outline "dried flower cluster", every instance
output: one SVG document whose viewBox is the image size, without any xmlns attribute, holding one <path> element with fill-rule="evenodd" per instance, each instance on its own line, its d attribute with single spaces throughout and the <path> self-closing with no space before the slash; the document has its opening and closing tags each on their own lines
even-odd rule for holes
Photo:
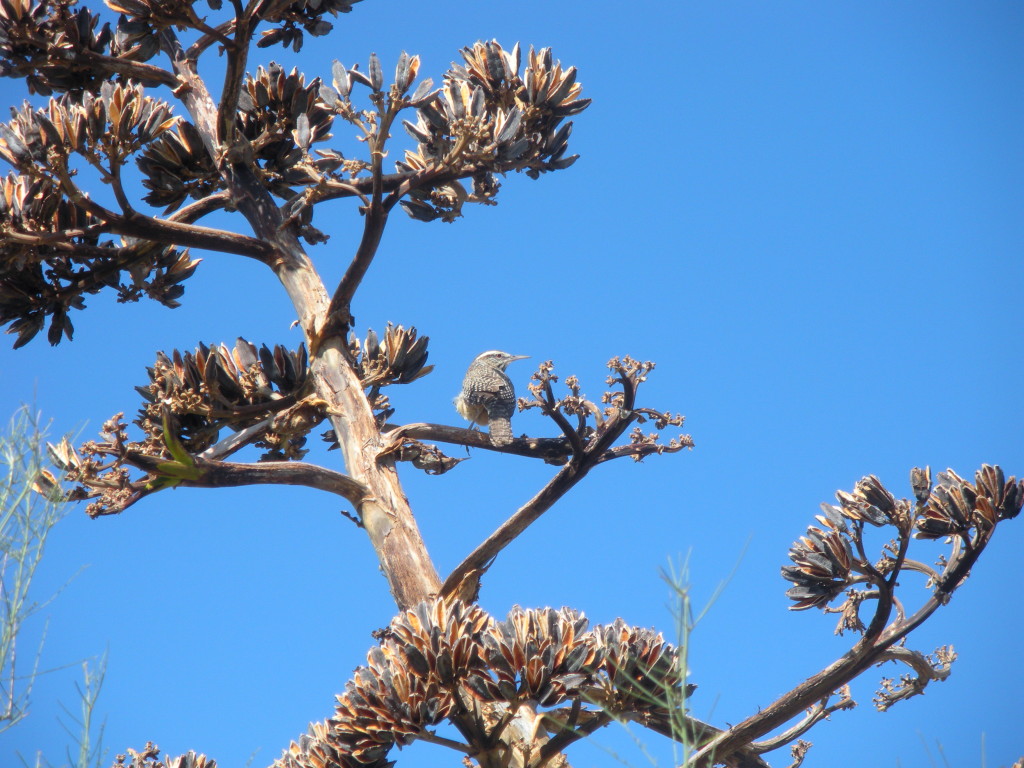
<svg viewBox="0 0 1024 768">
<path fill-rule="evenodd" d="M 323 18 L 326 13 L 335 16 L 339 13 L 349 13 L 353 5 L 362 0 L 295 0 L 289 3 L 276 4 L 271 12 L 264 15 L 264 21 L 279 24 L 277 28 L 263 32 L 257 46 L 264 47 L 280 44 L 286 47 L 290 46 L 296 52 L 300 50 L 303 42 L 303 29 L 314 37 L 326 35 L 334 26 Z M 207 0 L 214 7 L 219 7 L 222 0 Z"/>
<path fill-rule="evenodd" d="M 70 197 L 72 169 L 69 153 L 79 153 L 100 171 L 104 179 L 120 190 L 118 158 L 127 157 L 168 129 L 175 121 L 165 103 L 146 96 L 141 87 L 105 84 L 98 95 L 88 93 L 51 99 L 45 109 L 32 109 L 27 103 L 5 124 L 0 124 L 0 156 L 17 169 L 19 175 L 9 174 L 0 188 L 0 322 L 9 325 L 7 332 L 17 334 L 16 348 L 29 342 L 50 319 L 48 339 L 52 345 L 74 333 L 68 311 L 84 308 L 84 296 L 110 287 L 117 292 L 119 301 L 138 301 L 143 295 L 175 308 L 184 290 L 182 283 L 192 275 L 199 262 L 188 257 L 188 251 L 122 236 L 117 242 L 100 238 L 111 230 L 99 206 L 80 198 L 74 203 Z"/>
<path fill-rule="evenodd" d="M 534 701 L 541 707 L 552 707 L 582 693 L 582 687 L 592 681 L 592 672 L 598 665 L 600 655 L 595 635 L 587 632 L 588 622 L 581 613 L 565 608 L 559 611 L 515 608 L 504 621 L 495 623 L 483 639 L 484 653 L 490 674 L 473 678 L 467 684 L 477 697 L 488 702 L 499 701 L 514 702 L 522 699 Z"/>
<path fill-rule="evenodd" d="M 60 183 L 70 171 L 69 153 L 76 153 L 90 160 L 112 180 L 117 174 L 115 165 L 155 139 L 177 121 L 166 102 L 146 96 L 143 86 L 114 84 L 108 81 L 104 83 L 97 94 L 86 92 L 77 96 L 69 94 L 50 99 L 46 107 L 34 110 L 26 101 L 21 110 L 14 111 L 11 122 L 0 125 L 0 156 L 23 174 L 38 176 L 45 172 Z M 105 168 L 102 158 L 110 161 Z"/>
<path fill-rule="evenodd" d="M 216 761 L 203 755 L 190 752 L 175 758 L 159 759 L 160 750 L 153 742 L 148 742 L 142 750 L 138 751 L 129 749 L 127 754 L 117 754 L 111 768 L 216 768 Z"/>
<path fill-rule="evenodd" d="M 569 609 L 512 610 L 506 620 L 497 623 L 478 606 L 437 600 L 423 603 L 397 617 L 385 631 L 380 645 L 369 652 L 367 666 L 358 668 L 339 699 L 332 719 L 316 724 L 275 763 L 275 768 L 322 768 L 326 766 L 386 766 L 389 749 L 427 735 L 426 729 L 452 717 L 469 718 L 462 732 L 479 734 L 480 743 L 468 744 L 472 752 L 493 746 L 509 719 L 484 717 L 483 710 L 497 706 L 511 710 L 524 701 L 546 709 L 569 701 L 583 707 L 598 695 L 615 705 L 618 714 L 654 707 L 648 691 L 664 691 L 678 685 L 682 675 L 675 649 L 652 631 L 630 627 L 620 620 L 611 626 L 590 628 L 582 614 Z"/>
<path fill-rule="evenodd" d="M 968 482 L 949 469 L 938 475 L 937 484 L 915 523 L 917 530 L 914 537 L 927 539 L 954 536 L 973 542 L 977 535 L 987 533 L 1000 521 L 1016 518 L 1024 504 L 1024 480 L 1016 482 L 1014 476 L 1007 480 L 999 466 L 984 465 L 975 474 L 975 484 Z"/>
<path fill-rule="evenodd" d="M 142 199 L 151 206 L 164 207 L 165 214 L 176 210 L 189 198 L 198 200 L 206 198 L 223 188 L 223 182 L 197 129 L 188 120 L 179 120 L 174 127 L 167 131 L 142 151 L 137 159 L 137 165 L 143 176 L 142 183 L 149 191 Z"/>
<path fill-rule="evenodd" d="M 354 196 L 381 211 L 402 202 L 416 219 L 455 218 L 465 201 L 493 202 L 499 173 L 519 169 L 533 175 L 570 166 L 577 156 L 566 154 L 572 124 L 564 119 L 587 108 L 574 68 L 563 68 L 548 49 L 529 52 L 522 74 L 519 45 L 507 52 L 494 41 L 463 49 L 464 66 L 452 65 L 438 91 L 428 77 L 412 91 L 420 66 L 419 57 L 400 54 L 393 83 L 386 87 L 380 60 L 373 54 L 365 71 L 334 62 L 331 87 L 272 63 L 244 77 L 238 64 L 238 94 L 225 102 L 235 115 L 218 117 L 224 136 L 204 136 L 195 123 L 172 114 L 169 104 L 144 94 L 143 84 L 175 86 L 177 75 L 148 62 L 180 27 L 200 32 L 194 55 L 238 32 L 236 19 L 211 28 L 194 3 L 127 0 L 107 3 L 124 14 L 114 28 L 68 0 L 0 0 L 0 74 L 23 78 L 40 94 L 62 93 L 39 110 L 26 105 L 0 128 L 0 156 L 15 168 L 0 200 L 0 318 L 24 345 L 49 323 L 49 342 L 72 336 L 71 309 L 84 307 L 83 296 L 111 286 L 125 302 L 146 296 L 175 307 L 196 264 L 183 246 L 220 249 L 266 259 L 265 243 L 193 225 L 203 215 L 238 204 L 228 188 L 227 164 L 245 164 L 261 187 L 286 202 L 281 209 L 286 224 L 309 243 L 323 242 L 327 236 L 312 226 L 314 206 L 332 198 Z M 301 45 L 303 31 L 323 35 L 331 26 L 323 17 L 351 10 L 349 0 L 272 3 L 250 11 L 249 24 L 271 24 L 259 44 Z M 398 173 L 384 180 L 382 164 L 392 125 L 403 109 L 419 109 L 418 122 L 405 124 L 419 145 L 396 164 Z M 339 116 L 357 128 L 370 156 L 349 158 L 332 148 L 311 149 L 329 139 L 333 121 Z M 136 213 L 121 177 L 134 160 L 147 191 L 142 200 L 171 216 L 163 221 Z M 75 178 L 86 165 L 110 187 L 120 210 L 111 210 L 79 190 Z M 356 83 L 369 89 L 370 110 L 354 107 L 350 94 Z M 472 179 L 472 192 L 459 180 Z M 212 11 L 222 3 L 207 0 Z"/>
<path fill-rule="evenodd" d="M 349 340 L 350 352 L 364 388 L 377 388 L 395 384 L 408 384 L 430 373 L 434 367 L 426 365 L 429 336 L 418 336 L 415 327 L 406 328 L 388 323 L 382 341 L 371 328 L 362 344 L 352 335 Z"/>
<path fill-rule="evenodd" d="M 681 427 L 685 420 L 683 416 L 636 405 L 637 392 L 654 366 L 654 362 L 640 362 L 628 356 L 611 358 L 607 365 L 611 373 L 606 380 L 607 385 L 617 388 L 603 392 L 599 405 L 582 394 L 580 382 L 575 376 L 566 377 L 565 384 L 569 394 L 557 399 L 552 388 L 559 381 L 551 361 L 544 362 L 532 376 L 529 388 L 532 397 L 519 399 L 519 410 L 537 409 L 556 422 L 566 438 L 573 453 L 579 457 L 587 456 L 596 463 L 627 455 L 638 461 L 651 454 L 671 453 L 694 446 L 690 435 L 680 435 L 665 443 L 660 442 L 660 431 L 670 426 Z M 638 425 L 652 421 L 659 432 L 644 434 Z M 614 446 L 614 442 L 629 429 L 629 445 Z"/>
<path fill-rule="evenodd" d="M 965 480 L 951 470 L 940 473 L 933 488 L 928 470 L 915 469 L 911 474 L 917 504 L 905 499 L 896 499 L 875 476 L 865 477 L 857 483 L 852 493 L 837 491 L 838 506 L 822 504 L 823 515 L 816 516 L 819 525 L 809 527 L 806 534 L 789 550 L 794 565 L 782 567 L 782 575 L 794 584 L 786 593 L 794 602 L 793 609 L 824 608 L 848 588 L 861 583 L 877 589 L 904 565 L 904 556 L 910 537 L 930 539 L 949 537 L 966 545 L 971 552 L 983 548 L 997 523 L 1017 516 L 1024 501 L 1024 481 L 1006 480 L 999 466 L 984 465 L 975 473 L 975 484 Z M 900 543 L 887 546 L 879 563 L 872 565 L 865 554 L 863 534 L 865 524 L 875 527 L 893 527 Z M 945 562 L 942 572 L 932 572 L 919 564 L 913 566 L 929 574 L 932 584 L 938 591 L 951 592 L 964 576 L 961 557 L 954 556 Z"/>
<path fill-rule="evenodd" d="M 262 460 L 302 458 L 307 434 L 325 419 L 325 413 L 315 400 L 303 399 L 307 378 L 305 349 L 292 352 L 278 345 L 273 351 L 239 339 L 234 348 L 201 345 L 194 353 L 159 353 L 154 366 L 147 368 L 150 384 L 136 388 L 145 401 L 134 423 L 145 433 L 140 441 L 131 440 L 121 413 L 104 423 L 99 441 L 88 441 L 75 450 L 66 438 L 50 448 L 51 458 L 69 482 L 76 483 L 67 500 L 93 500 L 86 510 L 90 517 L 120 512 L 143 496 L 162 488 L 197 479 L 191 474 L 194 457 L 215 445 L 226 428 L 237 437 L 252 428 L 247 439 L 238 441 L 220 455 L 226 455 L 250 443 L 266 449 Z M 42 481 L 48 494 L 56 490 L 56 480 L 48 473 Z M 141 477 L 132 476 L 129 467 L 144 471 Z"/>
<path fill-rule="evenodd" d="M 670 699 L 666 692 L 679 686 L 683 680 L 683 673 L 673 647 L 665 641 L 662 635 L 646 628 L 639 628 L 626 624 L 621 618 L 609 625 L 598 628 L 598 642 L 603 656 L 601 668 L 605 676 L 601 680 L 605 685 L 605 701 L 614 711 L 624 706 L 636 708 L 638 704 L 645 703 L 651 707 Z M 616 697 L 627 697 L 628 703 L 610 704 Z"/>
<path fill-rule="evenodd" d="M 47 96 L 56 91 L 84 91 L 97 92 L 105 80 L 94 68 L 74 61 L 76 55 L 109 53 L 113 42 L 113 35 L 108 23 L 97 29 L 99 20 L 87 7 L 72 10 L 73 2 L 39 2 L 32 0 L 0 0 L 0 77 L 23 77 L 30 92 Z"/>
<path fill-rule="evenodd" d="M 139 62 L 150 61 L 160 50 L 160 32 L 165 29 L 191 28 L 203 31 L 215 38 L 231 31 L 231 22 L 214 29 L 207 25 L 205 9 L 195 10 L 196 0 L 169 2 L 165 0 L 107 0 L 108 7 L 122 14 L 114 31 L 106 24 L 97 32 L 97 19 L 87 8 L 71 10 L 77 0 L 0 0 L 0 75 L 25 77 L 32 91 L 47 95 L 54 90 L 92 89 L 98 82 L 85 65 L 75 61 L 84 51 Z M 315 36 L 326 35 L 334 27 L 323 16 L 349 12 L 357 0 L 296 0 L 292 2 L 266 3 L 260 20 L 273 27 L 262 31 L 257 46 L 264 47 L 280 44 L 300 51 L 305 32 Z M 208 0 L 203 4 L 213 11 L 221 10 L 223 0 Z"/>
<path fill-rule="evenodd" d="M 264 345 L 259 350 L 251 343 L 239 338 L 234 347 L 200 345 L 193 354 L 174 351 L 170 357 L 160 352 L 154 366 L 147 369 L 150 385 L 136 388 L 146 401 L 135 423 L 146 432 L 150 444 L 163 444 L 164 417 L 169 411 L 177 426 L 175 437 L 190 453 L 199 453 L 217 442 L 224 427 L 240 430 L 276 414 L 282 414 L 301 399 L 307 376 L 305 348 L 301 345 L 295 353 L 279 345 L 272 351 Z M 305 433 L 295 432 L 277 443 L 290 443 L 287 452 L 298 459 Z M 282 419 L 281 427 L 293 419 Z M 265 458 L 283 458 L 276 455 Z"/>
<path fill-rule="evenodd" d="M 500 187 L 495 174 L 511 170 L 524 171 L 535 179 L 540 173 L 569 167 L 578 157 L 566 154 L 573 122 L 561 123 L 565 117 L 582 112 L 591 102 L 578 97 L 581 91 L 573 66 L 564 70 L 548 48 L 529 52 L 526 70 L 520 75 L 521 53 L 518 44 L 509 52 L 495 41 L 478 43 L 461 51 L 466 67 L 455 65 L 444 75 L 445 83 L 436 98 L 420 106 L 417 123 L 404 122 L 406 129 L 419 145 L 397 164 L 398 170 L 410 172 L 436 168 L 474 169 L 472 194 L 457 180 L 446 181 L 443 185 L 419 187 L 403 205 L 414 218 L 427 221 L 439 218 L 449 222 L 459 215 L 463 202 L 491 202 Z"/>
<path fill-rule="evenodd" d="M 295 69 L 288 73 L 272 62 L 266 69 L 259 67 L 255 76 L 246 77 L 238 100 L 237 126 L 266 189 L 286 200 L 296 195 L 293 185 L 314 184 L 341 164 L 333 155 L 313 161 L 308 154 L 310 144 L 329 138 L 334 115 L 319 96 L 320 82 L 318 78 L 306 86 L 304 76 Z M 196 128 L 186 121 L 181 121 L 176 128 L 148 146 L 138 159 L 138 165 L 144 176 L 143 183 L 151 192 L 143 199 L 152 206 L 165 206 L 165 213 L 175 210 L 188 198 L 201 199 L 223 188 L 225 184 Z"/>
</svg>

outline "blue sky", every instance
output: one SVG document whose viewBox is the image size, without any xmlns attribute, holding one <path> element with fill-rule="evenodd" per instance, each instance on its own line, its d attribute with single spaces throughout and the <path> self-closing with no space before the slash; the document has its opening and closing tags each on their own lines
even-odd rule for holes
<svg viewBox="0 0 1024 768">
<path fill-rule="evenodd" d="M 607 358 L 626 353 L 659 363 L 643 392 L 644 405 L 685 413 L 697 448 L 684 454 L 602 466 L 501 555 L 486 578 L 480 602 L 499 617 L 512 606 L 573 606 L 600 623 L 616 618 L 671 632 L 670 597 L 658 571 L 688 555 L 692 593 L 700 605 L 728 582 L 690 641 L 695 713 L 719 724 L 738 722 L 844 653 L 853 639 L 833 637 L 834 617 L 789 611 L 778 569 L 824 500 L 875 473 L 899 496 L 910 495 L 908 471 L 918 464 L 970 475 L 985 461 L 1024 474 L 1020 291 L 1024 285 L 1024 48 L 1024 6 L 1013 2 L 711 3 L 389 3 L 367 0 L 297 55 L 274 48 L 266 57 L 328 78 L 333 57 L 351 64 L 377 51 L 388 72 L 401 50 L 422 54 L 422 74 L 438 78 L 461 47 L 483 38 L 553 47 L 556 58 L 576 66 L 592 107 L 577 118 L 570 149 L 582 157 L 572 169 L 540 178 L 508 177 L 494 208 L 471 207 L 456 225 L 422 224 L 396 215 L 353 308 L 360 328 L 410 323 L 429 336 L 434 373 L 412 386 L 391 389 L 397 420 L 460 423 L 450 403 L 470 358 L 491 347 L 533 357 L 509 369 L 521 393 L 537 360 L 553 359 L 560 374 L 578 374 L 588 395 L 600 395 Z M 99 703 L 110 755 L 152 740 L 172 755 L 195 748 L 226 766 L 266 765 L 313 720 L 321 720 L 394 608 L 365 536 L 339 515 L 337 502 L 314 491 L 167 491 L 114 518 L 90 521 L 77 509 L 56 530 L 37 584 L 39 600 L 71 581 L 41 615 L 49 621 L 42 665 L 55 668 L 109 651 L 108 677 Z M 950 679 L 882 715 L 869 703 L 879 678 L 902 672 L 891 666 L 869 672 L 853 688 L 859 707 L 815 728 L 807 765 L 1006 766 L 1021 756 L 1020 707 L 1024 522 L 1005 523 L 965 587 L 908 644 L 924 652 L 951 643 L 960 655 Z M 112 413 L 137 409 L 135 391 L 156 351 L 214 342 L 299 343 L 286 294 L 263 267 L 236 257 L 208 254 L 176 311 L 94 297 L 77 317 L 74 343 L 0 350 L 0 413 L 33 399 L 55 430 L 91 437 Z M 546 481 L 553 468 L 521 458 L 476 454 L 444 477 L 427 477 L 403 466 L 402 479 L 434 560 L 444 574 Z M 0 765 L 39 751 L 58 763 L 68 740 L 57 721 L 61 704 L 75 706 L 76 667 L 41 677 L 29 720 L 0 737 Z M 329 286 L 338 279 L 359 239 L 359 217 L 350 202 L 321 208 L 316 221 L 332 238 L 311 252 Z M 648 764 L 629 738 L 608 728 L 568 755 L 578 765 L 632 765 Z M 401 764 L 450 765 L 458 757 L 430 745 L 395 754 Z M 532 412 L 514 417 L 515 432 L 552 436 L 552 426 Z M 662 766 L 671 765 L 671 750 L 659 736 L 638 733 Z M 908 576 L 903 597 L 912 605 L 925 598 L 923 586 Z M 22 100 L 17 82 L 0 81 L 4 104 Z M 921 545 L 919 559 L 934 560 L 941 548 Z M 339 146 L 352 146 L 340 122 L 334 132 Z M 338 454 L 309 456 L 333 465 Z"/>
</svg>

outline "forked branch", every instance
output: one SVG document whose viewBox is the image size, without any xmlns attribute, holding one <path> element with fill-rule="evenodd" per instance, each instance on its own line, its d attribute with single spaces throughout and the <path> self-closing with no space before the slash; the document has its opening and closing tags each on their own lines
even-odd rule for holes
<svg viewBox="0 0 1024 768">
<path fill-rule="evenodd" d="M 782 568 L 783 576 L 795 585 L 786 594 L 795 601 L 794 609 L 824 608 L 845 593 L 838 632 L 853 630 L 863 635 L 849 652 L 760 711 L 715 737 L 692 756 L 687 766 L 706 768 L 772 731 L 859 676 L 872 665 L 894 659 L 910 665 L 919 674 L 896 685 L 886 680 L 876 702 L 885 706 L 918 693 L 931 680 L 944 679 L 956 654 L 941 648 L 934 661 L 908 649 L 895 647 L 939 608 L 965 580 L 1001 522 L 1017 517 L 1024 502 L 1024 481 L 1004 477 L 999 467 L 983 465 L 972 484 L 951 470 L 941 473 L 933 487 L 929 469 L 914 469 L 910 475 L 916 501 L 895 498 L 873 475 L 860 480 L 852 493 L 838 491 L 839 506 L 823 504 L 815 525 L 790 549 L 793 565 Z M 892 618 L 892 613 L 899 603 L 893 592 L 906 565 L 908 570 L 926 573 L 931 596 L 909 617 L 901 607 Z M 950 554 L 942 559 L 939 573 L 906 559 L 911 538 L 946 539 L 952 543 Z M 884 546 L 877 566 L 868 559 L 863 535 L 865 526 L 892 528 L 897 540 Z M 874 600 L 876 610 L 867 628 L 856 618 L 860 603 Z M 781 746 L 786 739 L 777 736 L 766 744 Z M 786 732 L 797 738 L 800 725 Z"/>
</svg>

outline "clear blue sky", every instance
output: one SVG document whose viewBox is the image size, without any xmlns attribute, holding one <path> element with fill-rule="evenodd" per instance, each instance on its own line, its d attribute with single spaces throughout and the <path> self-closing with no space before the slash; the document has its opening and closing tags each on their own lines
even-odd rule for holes
<svg viewBox="0 0 1024 768">
<path fill-rule="evenodd" d="M 414 386 L 391 389 L 397 420 L 460 423 L 450 404 L 468 360 L 483 349 L 500 348 L 534 358 L 509 369 L 522 392 L 534 361 L 551 359 L 597 397 L 608 357 L 624 353 L 658 362 L 644 404 L 685 413 L 697 448 L 685 454 L 603 466 L 500 556 L 484 582 L 481 603 L 500 617 L 512 606 L 575 606 L 599 623 L 615 618 L 670 631 L 669 597 L 658 570 L 688 552 L 693 594 L 703 604 L 726 578 L 729 584 L 692 637 L 693 711 L 720 724 L 737 722 L 840 655 L 853 639 L 833 637 L 834 617 L 788 611 L 779 567 L 824 500 L 874 472 L 898 495 L 909 495 L 908 471 L 917 464 L 972 474 L 984 461 L 1024 474 L 1021 305 L 1024 282 L 1024 5 L 1015 2 L 859 3 L 780 2 L 399 3 L 367 0 L 297 55 L 274 48 L 267 57 L 324 77 L 334 57 L 351 64 L 377 51 L 389 72 L 400 51 L 418 52 L 436 81 L 460 48 L 481 38 L 553 47 L 556 57 L 577 67 L 592 107 L 577 118 L 571 148 L 583 156 L 572 169 L 539 179 L 506 178 L 497 208 L 471 207 L 455 226 L 394 218 L 354 309 L 360 328 L 410 323 L 429 336 L 434 373 Z M 37 585 L 40 600 L 78 574 L 42 614 L 49 620 L 43 666 L 60 667 L 109 650 L 109 670 L 100 703 L 110 755 L 152 739 L 172 755 L 195 748 L 226 766 L 266 765 L 313 720 L 320 720 L 394 609 L 365 535 L 338 514 L 338 503 L 313 491 L 167 491 L 114 518 L 91 521 L 78 509 L 56 531 Z M 853 689 L 860 706 L 814 729 L 807 765 L 863 766 L 1006 766 L 1024 753 L 1020 732 L 1024 520 L 1004 525 L 966 587 L 910 640 L 920 651 L 951 643 L 960 655 L 951 679 L 881 715 L 869 703 L 879 677 L 903 672 L 893 666 L 868 673 Z M 92 297 L 71 344 L 0 350 L 0 413 L 33 399 L 55 429 L 91 437 L 114 411 L 132 412 L 154 352 L 244 337 L 257 342 L 298 344 L 286 296 L 262 266 L 208 253 L 177 311 Z M 486 454 L 436 478 L 403 467 L 403 481 L 436 564 L 445 573 L 553 473 L 540 462 Z M 61 704 L 75 706 L 75 667 L 40 679 L 28 721 L 0 738 L 0 765 L 41 750 L 58 763 L 68 739 L 57 722 Z M 349 202 L 321 208 L 316 221 L 332 238 L 313 253 L 327 281 L 336 281 L 358 242 L 358 216 Z M 608 729 L 569 755 L 577 765 L 617 765 L 606 746 L 637 767 L 648 763 L 626 738 Z M 428 745 L 394 755 L 403 765 L 451 766 L 458 756 Z M 515 417 L 516 432 L 554 434 L 533 412 Z M 639 733 L 665 767 L 672 754 L 660 737 Z M 3 80 L 3 103 L 21 101 L 17 82 Z M 921 583 L 907 578 L 905 600 L 924 599 Z M 941 550 L 924 546 L 918 556 L 931 561 Z"/>
</svg>

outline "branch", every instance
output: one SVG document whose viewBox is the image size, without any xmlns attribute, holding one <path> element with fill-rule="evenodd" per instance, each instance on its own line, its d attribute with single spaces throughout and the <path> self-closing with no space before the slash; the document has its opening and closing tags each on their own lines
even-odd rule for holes
<svg viewBox="0 0 1024 768">
<path fill-rule="evenodd" d="M 386 210 L 390 210 L 409 192 L 423 186 L 441 185 L 453 181 L 472 177 L 492 168 L 484 164 L 461 165 L 456 169 L 436 167 L 410 172 L 399 172 L 381 175 L 380 182 L 382 192 L 389 193 L 384 205 Z M 324 201 L 372 194 L 374 178 L 369 177 L 343 181 L 327 180 L 318 196 L 318 200 Z"/>
<path fill-rule="evenodd" d="M 368 491 L 364 485 L 345 474 L 316 465 L 303 462 L 271 461 L 252 464 L 209 460 L 194 456 L 195 475 L 181 481 L 182 486 L 212 488 L 267 484 L 306 486 L 341 496 L 358 508 Z M 153 457 L 129 454 L 128 458 L 131 463 L 149 470 Z"/>
<path fill-rule="evenodd" d="M 570 708 L 569 718 L 565 721 L 560 721 L 556 715 L 562 713 L 557 711 L 545 713 L 542 717 L 546 723 L 554 724 L 558 730 L 541 749 L 539 765 L 543 766 L 577 740 L 591 735 L 599 729 L 613 721 L 612 715 L 605 711 L 594 712 L 586 709 L 582 714 L 589 716 L 584 724 L 576 725 L 580 712 L 574 714 Z M 573 725 L 569 726 L 569 719 L 573 720 Z"/>
<path fill-rule="evenodd" d="M 616 714 L 624 720 L 637 723 L 644 727 L 680 743 L 684 743 L 694 747 L 708 743 L 710 739 L 724 733 L 721 729 L 704 722 L 679 710 L 665 712 L 651 711 L 643 712 L 629 711 Z M 724 765 L 728 768 L 770 768 L 751 745 L 739 748 L 735 753 L 716 760 L 715 765 Z"/>
<path fill-rule="evenodd" d="M 577 459 L 586 451 L 579 433 L 572 427 L 557 406 L 557 403 L 551 388 L 551 379 L 545 379 L 542 384 L 543 393 L 547 406 L 544 413 L 554 421 L 565 436 L 571 446 L 573 455 Z"/>
<path fill-rule="evenodd" d="M 370 137 L 371 154 L 370 201 L 365 210 L 365 216 L 363 234 L 356 252 L 331 299 L 321 333 L 346 332 L 351 322 L 351 302 L 377 251 L 387 222 L 389 212 L 400 196 L 390 195 L 386 205 L 382 199 L 384 191 L 383 170 L 384 146 L 389 135 L 389 129 L 397 113 L 396 105 L 391 101 L 386 111 L 381 114 L 381 120 L 375 134 Z"/>
<path fill-rule="evenodd" d="M 584 462 L 580 463 L 573 462 L 564 466 L 547 484 L 541 491 L 515 513 L 461 562 L 444 581 L 439 594 L 444 597 L 454 594 L 467 576 L 474 571 L 484 572 L 501 551 L 581 480 L 586 476 L 593 464 Z"/>
<path fill-rule="evenodd" d="M 224 81 L 217 118 L 218 138 L 225 149 L 234 146 L 239 95 L 244 81 L 250 43 L 253 29 L 252 18 L 239 13 L 240 7 L 235 3 L 236 17 L 234 22 L 233 37 L 229 40 L 221 36 L 227 52 L 227 65 L 225 70 Z M 188 56 L 192 54 L 198 43 L 188 50 Z M 214 35 L 209 34 L 205 37 L 216 39 Z"/>
<path fill-rule="evenodd" d="M 948 603 L 952 593 L 964 580 L 986 546 L 995 528 L 991 527 L 978 529 L 977 537 L 956 551 L 937 580 L 931 596 L 911 617 L 902 618 L 902 608 L 898 618 L 884 628 L 881 617 L 890 615 L 894 604 L 892 591 L 901 570 L 910 536 L 910 525 L 907 521 L 901 531 L 901 547 L 892 561 L 892 570 L 886 579 L 870 578 L 879 588 L 875 617 L 861 639 L 843 656 L 766 707 L 715 738 L 692 757 L 688 765 L 704 767 L 731 754 L 749 744 L 759 736 L 770 732 L 793 717 L 812 702 L 825 698 L 830 692 L 849 682 L 878 662 L 893 657 L 892 648 L 926 620 L 942 605 Z M 1006 517 L 1015 516 L 1020 507 L 1018 503 L 1012 514 L 1004 511 Z"/>
<path fill-rule="evenodd" d="M 514 438 L 511 444 L 497 447 L 491 443 L 487 434 L 478 430 L 430 423 L 412 423 L 404 425 L 385 424 L 382 430 L 383 436 L 393 443 L 405 438 L 429 441 L 436 441 L 534 458 L 539 458 L 548 463 L 559 465 L 565 464 L 571 454 L 571 450 L 565 438 Z"/>
<path fill-rule="evenodd" d="M 352 298 L 366 273 L 378 249 L 387 219 L 387 215 L 379 201 L 372 201 L 365 214 L 363 234 L 355 255 L 349 265 L 332 297 L 326 313 L 324 325 L 318 332 L 321 336 L 337 333 L 343 336 L 352 322 L 350 309 Z"/>
<path fill-rule="evenodd" d="M 173 89 L 179 86 L 180 82 L 174 74 L 157 66 L 142 62 L 137 62 L 101 54 L 91 51 L 85 50 L 77 52 L 77 59 L 86 63 L 92 68 L 100 70 L 104 73 L 122 75 L 132 80 L 137 80 L 146 85 L 158 84 L 167 86 Z"/>
<path fill-rule="evenodd" d="M 789 743 L 803 735 L 819 722 L 829 717 L 833 712 L 845 709 L 851 709 L 856 706 L 856 702 L 850 697 L 849 686 L 844 686 L 840 693 L 841 697 L 839 701 L 832 705 L 828 705 L 828 698 L 824 699 L 814 705 L 800 722 L 784 732 L 768 740 L 756 742 L 751 745 L 756 752 L 760 754 L 775 750 Z"/>
<path fill-rule="evenodd" d="M 425 729 L 416 735 L 416 739 L 446 747 L 467 754 L 472 754 L 473 750 L 467 745 L 460 742 L 437 735 L 436 731 L 430 731 Z"/>
<path fill-rule="evenodd" d="M 172 221 L 191 224 L 208 214 L 224 208 L 231 200 L 229 193 L 225 191 L 220 191 L 197 200 L 183 207 L 168 217 L 167 221 Z"/>
<path fill-rule="evenodd" d="M 207 31 L 194 43 L 186 50 L 186 57 L 193 61 L 197 60 L 204 51 L 214 44 L 219 42 L 229 48 L 232 42 L 230 36 L 234 31 L 235 20 L 230 20 L 223 23 L 214 28 L 206 28 Z"/>
<path fill-rule="evenodd" d="M 76 186 L 64 168 L 60 173 L 61 187 L 71 202 L 104 221 L 111 233 L 167 244 L 198 248 L 247 256 L 265 263 L 269 262 L 274 253 L 273 248 L 262 240 L 230 232 L 172 220 L 162 220 L 133 211 L 123 214 L 118 214 L 93 201 Z"/>
<path fill-rule="evenodd" d="M 204 459 L 217 460 L 238 451 L 252 441 L 260 438 L 272 425 L 278 414 L 275 413 L 257 423 L 233 433 L 228 437 L 203 451 L 198 456 Z"/>
<path fill-rule="evenodd" d="M 875 695 L 874 702 L 877 709 L 884 712 L 897 702 L 922 693 L 928 684 L 934 680 L 943 681 L 949 677 L 956 654 L 951 647 L 941 647 L 935 653 L 936 661 L 921 653 L 904 647 L 894 647 L 887 650 L 878 663 L 881 664 L 887 661 L 902 662 L 917 673 L 916 677 L 903 675 L 899 684 L 894 684 L 892 680 L 882 679 L 882 689 Z"/>
<path fill-rule="evenodd" d="M 431 423 L 418 422 L 404 425 L 386 424 L 383 428 L 383 435 L 393 442 L 406 437 L 426 441 L 436 441 L 543 460 L 547 463 L 560 466 L 566 463 L 572 455 L 572 448 L 566 438 L 528 437 L 514 438 L 512 443 L 502 446 L 493 445 L 486 434 L 478 430 Z M 599 464 L 619 458 L 630 457 L 638 460 L 651 454 L 674 453 L 693 446 L 693 441 L 686 436 L 680 436 L 678 445 L 637 445 L 633 444 L 611 447 L 592 457 L 593 464 Z"/>
</svg>

